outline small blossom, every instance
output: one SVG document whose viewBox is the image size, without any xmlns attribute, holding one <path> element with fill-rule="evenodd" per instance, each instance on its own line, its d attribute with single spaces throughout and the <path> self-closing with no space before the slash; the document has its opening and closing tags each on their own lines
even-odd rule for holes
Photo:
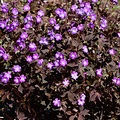
<svg viewBox="0 0 120 120">
<path fill-rule="evenodd" d="M 78 72 L 74 71 L 72 71 L 71 76 L 75 81 L 78 77 Z"/>
<path fill-rule="evenodd" d="M 8 11 L 8 5 L 7 7 L 8 3 L 3 3 L 1 7 L 2 8 L 2 12 L 7 13 Z"/>
<path fill-rule="evenodd" d="M 16 72 L 20 72 L 21 70 L 21 66 L 17 65 L 14 65 L 13 67 L 13 71 Z"/>
<path fill-rule="evenodd" d="M 71 6 L 72 11 L 74 12 L 74 11 L 79 7 L 75 4 Z"/>
<path fill-rule="evenodd" d="M 119 38 L 120 38 L 120 33 L 117 33 Z"/>
<path fill-rule="evenodd" d="M 120 61 L 118 64 L 118 68 L 120 68 Z"/>
<path fill-rule="evenodd" d="M 51 25 L 55 25 L 56 23 L 56 19 L 54 18 L 50 18 L 49 22 L 50 22 Z"/>
<path fill-rule="evenodd" d="M 85 94 L 81 94 L 80 98 L 83 102 L 84 101 L 86 97 Z"/>
<path fill-rule="evenodd" d="M 77 29 L 81 31 L 81 29 L 82 31 L 84 27 L 83 24 L 81 24 L 77 26 Z"/>
<path fill-rule="evenodd" d="M 96 74 L 99 76 L 102 76 L 102 69 L 101 68 L 96 70 Z"/>
<path fill-rule="evenodd" d="M 102 18 L 100 22 L 101 22 L 100 27 L 100 29 L 104 30 L 107 26 L 107 20 L 103 18 Z"/>
<path fill-rule="evenodd" d="M 26 61 L 30 63 L 33 61 L 32 57 L 28 55 L 26 58 Z"/>
<path fill-rule="evenodd" d="M 18 11 L 17 8 L 13 8 L 12 11 L 13 16 L 14 15 L 18 15 Z"/>
<path fill-rule="evenodd" d="M 77 53 L 75 52 L 71 52 L 69 56 L 70 56 L 70 58 L 74 60 L 75 59 L 77 58 Z"/>
<path fill-rule="evenodd" d="M 57 33 L 56 35 L 55 33 L 55 37 L 56 41 L 58 41 L 62 40 L 62 35 Z"/>
<path fill-rule="evenodd" d="M 116 4 L 118 4 L 118 0 L 114 0 L 112 1 Z"/>
<path fill-rule="evenodd" d="M 84 67 L 88 66 L 89 63 L 88 60 L 84 59 L 82 60 L 82 64 Z"/>
<path fill-rule="evenodd" d="M 38 65 L 40 65 L 41 66 L 44 61 L 43 59 L 39 59 L 38 61 Z"/>
<path fill-rule="evenodd" d="M 47 68 L 52 69 L 54 65 L 52 64 L 54 63 L 50 62 L 47 64 Z"/>
<path fill-rule="evenodd" d="M 55 58 L 57 58 L 57 59 L 61 57 L 59 56 L 63 53 L 58 52 L 55 54 Z"/>
<path fill-rule="evenodd" d="M 112 80 L 116 85 L 120 85 L 120 78 L 114 77 Z"/>
<path fill-rule="evenodd" d="M 30 8 L 29 4 L 26 4 L 23 9 L 25 10 L 23 11 L 29 11 L 30 9 Z"/>
<path fill-rule="evenodd" d="M 34 61 L 35 60 L 39 59 L 39 54 L 38 53 L 34 53 L 33 56 Z"/>
<path fill-rule="evenodd" d="M 17 84 L 19 84 L 20 80 L 19 82 L 19 77 L 17 76 L 14 77 L 14 82 Z"/>
<path fill-rule="evenodd" d="M 27 32 L 22 32 L 22 35 L 21 33 L 20 38 L 25 39 L 29 36 L 28 35 Z"/>
<path fill-rule="evenodd" d="M 65 87 L 67 87 L 69 85 L 70 81 L 65 78 L 63 82 L 62 82 Z"/>
<path fill-rule="evenodd" d="M 110 55 L 114 55 L 116 52 L 114 49 L 110 49 L 109 52 Z"/>
<path fill-rule="evenodd" d="M 72 34 L 76 34 L 78 31 L 79 30 L 75 27 L 72 27 L 70 31 L 71 31 Z"/>
<path fill-rule="evenodd" d="M 26 81 L 26 76 L 25 75 L 21 75 L 19 78 L 19 80 L 21 83 Z"/>
<path fill-rule="evenodd" d="M 36 17 L 36 22 L 39 23 L 42 21 L 41 17 L 39 16 Z"/>
<path fill-rule="evenodd" d="M 8 72 L 6 72 L 4 73 L 4 77 L 8 79 L 12 78 L 11 73 L 9 70 Z"/>
<path fill-rule="evenodd" d="M 53 99 L 53 102 L 54 106 L 60 107 L 61 103 L 61 101 L 57 98 L 56 97 L 54 101 Z"/>
<path fill-rule="evenodd" d="M 67 61 L 64 59 L 60 59 L 60 65 L 64 67 L 67 65 Z"/>
<path fill-rule="evenodd" d="M 99 1 L 97 0 L 92 0 L 92 2 L 96 3 L 97 2 Z"/>
<path fill-rule="evenodd" d="M 4 83 L 6 83 L 10 80 L 8 78 L 4 77 L 2 77 L 1 81 Z"/>
<path fill-rule="evenodd" d="M 54 61 L 54 66 L 57 67 L 60 65 L 59 60 L 55 60 L 57 61 Z"/>
<path fill-rule="evenodd" d="M 82 48 L 83 50 L 83 52 L 88 53 L 88 49 L 87 46 L 84 45 Z"/>
<path fill-rule="evenodd" d="M 59 30 L 60 29 L 60 25 L 59 24 L 55 24 L 54 28 L 55 30 Z"/>
<path fill-rule="evenodd" d="M 36 13 L 41 17 L 44 16 L 44 11 L 40 10 Z"/>
<path fill-rule="evenodd" d="M 79 99 L 78 100 L 78 105 L 83 106 L 85 102 L 86 101 L 83 101 Z"/>
<path fill-rule="evenodd" d="M 30 43 L 29 45 L 29 49 L 31 52 L 36 51 L 37 47 L 35 43 Z"/>
<path fill-rule="evenodd" d="M 8 60 L 9 58 L 9 54 L 8 53 L 4 53 L 2 57 L 3 57 L 4 60 Z"/>
</svg>

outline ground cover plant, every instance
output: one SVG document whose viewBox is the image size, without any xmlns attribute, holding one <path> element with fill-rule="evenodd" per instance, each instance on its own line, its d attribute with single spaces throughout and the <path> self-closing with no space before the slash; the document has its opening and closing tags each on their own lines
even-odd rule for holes
<svg viewBox="0 0 120 120">
<path fill-rule="evenodd" d="M 118 0 L 43 0 L 1 0 L 0 7 L 0 119 L 5 120 L 120 120 L 120 44 L 120 4 Z"/>
</svg>

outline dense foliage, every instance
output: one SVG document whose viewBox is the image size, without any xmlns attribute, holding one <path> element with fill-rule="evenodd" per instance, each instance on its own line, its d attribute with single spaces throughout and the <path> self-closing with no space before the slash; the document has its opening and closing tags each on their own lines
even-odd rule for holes
<svg viewBox="0 0 120 120">
<path fill-rule="evenodd" d="M 0 9 L 0 116 L 5 120 L 79 120 L 118 120 L 120 116 L 120 93 L 119 89 L 120 83 L 120 9 L 119 1 L 115 0 L 48 0 L 44 1 L 38 0 L 7 0 L 5 1 L 1 0 Z"/>
</svg>

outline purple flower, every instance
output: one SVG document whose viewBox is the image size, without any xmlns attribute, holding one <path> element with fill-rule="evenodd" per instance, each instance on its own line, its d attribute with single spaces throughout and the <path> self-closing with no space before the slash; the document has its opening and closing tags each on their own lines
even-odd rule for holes
<svg viewBox="0 0 120 120">
<path fill-rule="evenodd" d="M 78 0 L 79 3 L 82 3 L 82 0 Z"/>
<path fill-rule="evenodd" d="M 72 11 L 74 12 L 74 11 L 79 7 L 75 4 L 71 6 Z"/>
<path fill-rule="evenodd" d="M 43 38 L 42 36 L 39 42 L 39 44 L 41 44 L 48 45 L 48 41 L 46 37 L 43 36 Z"/>
<path fill-rule="evenodd" d="M 23 11 L 29 11 L 30 9 L 30 8 L 29 4 L 26 4 L 23 9 L 25 10 Z"/>
<path fill-rule="evenodd" d="M 61 101 L 57 98 L 56 97 L 54 101 L 53 99 L 53 102 L 54 106 L 60 107 L 61 105 Z"/>
<path fill-rule="evenodd" d="M 93 22 L 90 22 L 88 25 L 89 28 L 94 28 L 95 26 Z"/>
<path fill-rule="evenodd" d="M 55 24 L 54 28 L 55 30 L 59 30 L 60 29 L 60 25 L 59 24 Z"/>
<path fill-rule="evenodd" d="M 19 80 L 21 83 L 26 81 L 26 76 L 22 74 L 19 78 Z"/>
<path fill-rule="evenodd" d="M 85 101 L 86 96 L 84 95 L 86 94 L 81 94 L 80 99 L 83 101 Z"/>
<path fill-rule="evenodd" d="M 116 52 L 114 49 L 110 49 L 109 52 L 110 55 L 114 55 Z"/>
<path fill-rule="evenodd" d="M 28 0 L 28 3 L 30 3 L 34 0 Z"/>
<path fill-rule="evenodd" d="M 6 83 L 10 80 L 8 78 L 4 77 L 2 77 L 1 81 L 4 83 Z"/>
<path fill-rule="evenodd" d="M 17 65 L 14 65 L 13 67 L 13 71 L 16 72 L 20 72 L 21 70 L 21 66 Z"/>
<path fill-rule="evenodd" d="M 36 17 L 36 22 L 39 23 L 42 21 L 41 17 L 39 16 Z"/>
<path fill-rule="evenodd" d="M 25 47 L 26 49 L 26 44 L 22 42 L 19 44 L 20 49 L 23 50 Z"/>
<path fill-rule="evenodd" d="M 17 85 L 18 84 L 20 83 L 19 78 L 20 77 L 16 76 L 14 77 L 14 81 Z"/>
<path fill-rule="evenodd" d="M 75 81 L 78 77 L 78 72 L 74 71 L 72 71 L 71 76 Z"/>
<path fill-rule="evenodd" d="M 44 11 L 40 10 L 36 13 L 41 17 L 44 16 Z"/>
<path fill-rule="evenodd" d="M 9 58 L 9 54 L 8 53 L 4 53 L 2 57 L 3 57 L 4 60 L 8 60 Z"/>
<path fill-rule="evenodd" d="M 83 8 L 79 9 L 77 9 L 76 12 L 76 14 L 81 15 L 85 14 L 84 13 Z"/>
<path fill-rule="evenodd" d="M 102 17 L 100 23 L 101 21 L 100 28 L 100 29 L 104 30 L 107 26 L 107 20 L 103 18 Z"/>
<path fill-rule="evenodd" d="M 102 69 L 101 68 L 96 70 L 96 74 L 99 76 L 102 76 Z"/>
<path fill-rule="evenodd" d="M 12 24 L 15 28 L 16 27 L 19 25 L 18 21 L 13 21 Z"/>
<path fill-rule="evenodd" d="M 66 79 L 68 78 L 65 78 L 62 83 L 63 83 L 64 87 L 67 87 L 69 85 L 70 81 L 68 80 Z"/>
<path fill-rule="evenodd" d="M 12 78 L 11 73 L 9 70 L 8 72 L 6 72 L 4 73 L 4 77 L 8 79 Z"/>
<path fill-rule="evenodd" d="M 41 66 L 44 61 L 43 59 L 39 59 L 38 61 L 38 65 L 40 65 Z"/>
<path fill-rule="evenodd" d="M 60 58 L 61 53 L 59 52 L 58 51 L 55 55 L 55 58 L 58 58 L 56 59 Z"/>
<path fill-rule="evenodd" d="M 56 35 L 54 36 L 57 42 L 58 41 L 62 40 L 62 35 L 57 33 L 58 34 L 54 34 Z"/>
<path fill-rule="evenodd" d="M 62 9 L 61 8 L 57 8 L 55 11 L 56 14 L 62 19 L 64 19 L 67 15 L 66 11 L 65 11 Z"/>
<path fill-rule="evenodd" d="M 72 27 L 70 31 L 71 31 L 72 34 L 76 34 L 78 31 L 77 27 Z"/>
<path fill-rule="evenodd" d="M 78 105 L 79 105 L 83 106 L 85 102 L 85 98 L 86 98 L 85 94 L 81 94 L 80 99 L 78 99 Z"/>
<path fill-rule="evenodd" d="M 119 38 L 120 38 L 120 33 L 117 33 Z"/>
<path fill-rule="evenodd" d="M 17 8 L 13 8 L 12 11 L 13 16 L 14 15 L 18 15 L 18 11 Z"/>
<path fill-rule="evenodd" d="M 8 3 L 3 3 L 1 7 L 2 8 L 2 12 L 7 13 L 8 11 L 8 5 L 7 7 Z"/>
<path fill-rule="evenodd" d="M 35 43 L 30 43 L 29 45 L 29 49 L 31 52 L 36 51 L 37 47 Z"/>
<path fill-rule="evenodd" d="M 40 59 L 39 58 L 39 54 L 38 53 L 34 53 L 33 55 L 33 59 L 36 60 Z"/>
<path fill-rule="evenodd" d="M 27 32 L 22 32 L 22 34 L 20 36 L 21 39 L 26 39 L 28 36 Z"/>
<path fill-rule="evenodd" d="M 0 28 L 4 29 L 6 26 L 6 21 L 0 21 Z"/>
<path fill-rule="evenodd" d="M 29 23 L 25 24 L 23 29 L 26 30 L 30 28 L 32 28 L 32 22 L 27 22 Z"/>
<path fill-rule="evenodd" d="M 83 24 L 81 24 L 77 26 L 77 29 L 81 31 L 82 31 L 84 27 Z"/>
<path fill-rule="evenodd" d="M 118 64 L 118 68 L 120 68 L 120 61 Z"/>
<path fill-rule="evenodd" d="M 57 67 L 60 65 L 59 62 L 59 60 L 55 60 L 57 61 L 54 61 L 54 66 Z"/>
<path fill-rule="evenodd" d="M 26 23 L 30 21 L 33 21 L 33 17 L 29 14 L 27 14 L 27 15 L 24 19 L 24 23 Z"/>
<path fill-rule="evenodd" d="M 96 3 L 97 2 L 99 1 L 97 0 L 92 0 L 92 2 Z"/>
<path fill-rule="evenodd" d="M 120 85 L 120 78 L 114 77 L 112 80 L 116 85 Z"/>
<path fill-rule="evenodd" d="M 26 58 L 26 61 L 30 63 L 33 61 L 32 57 L 28 55 Z"/>
<path fill-rule="evenodd" d="M 49 21 L 51 25 L 55 25 L 56 23 L 56 19 L 54 18 L 50 18 Z"/>
<path fill-rule="evenodd" d="M 64 67 L 67 65 L 67 61 L 64 59 L 60 59 L 60 65 Z"/>
<path fill-rule="evenodd" d="M 83 106 L 85 102 L 86 101 L 83 101 L 79 99 L 78 100 L 78 105 Z"/>
<path fill-rule="evenodd" d="M 82 64 L 84 67 L 88 66 L 89 63 L 88 60 L 84 59 L 82 60 Z"/>
<path fill-rule="evenodd" d="M 112 1 L 116 4 L 118 4 L 118 0 L 114 0 Z"/>
<path fill-rule="evenodd" d="M 77 57 L 77 53 L 75 52 L 71 52 L 70 55 L 69 55 L 72 60 L 76 59 Z"/>
<path fill-rule="evenodd" d="M 88 53 L 88 49 L 87 46 L 84 45 L 82 48 L 83 50 L 83 52 Z"/>
<path fill-rule="evenodd" d="M 54 65 L 52 62 L 50 62 L 47 64 L 47 68 L 52 69 Z"/>
<path fill-rule="evenodd" d="M 97 16 L 95 13 L 92 13 L 90 16 L 91 20 L 94 21 L 96 20 Z"/>
</svg>

